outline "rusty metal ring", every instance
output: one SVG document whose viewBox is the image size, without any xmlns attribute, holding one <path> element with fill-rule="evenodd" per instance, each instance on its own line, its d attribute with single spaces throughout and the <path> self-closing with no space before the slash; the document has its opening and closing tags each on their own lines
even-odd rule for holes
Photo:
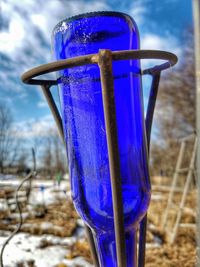
<svg viewBox="0 0 200 267">
<path fill-rule="evenodd" d="M 30 70 L 26 72 L 21 76 L 21 80 L 25 83 L 29 84 L 42 85 L 57 85 L 57 80 L 51 80 L 33 79 L 36 77 L 45 74 L 64 69 L 69 68 L 86 65 L 87 64 L 99 64 L 99 53 L 95 54 L 91 54 L 83 56 L 80 56 L 64 60 L 60 60 L 46 64 L 41 65 Z M 143 59 L 151 59 L 168 60 L 164 63 L 141 71 L 141 74 L 148 74 L 153 75 L 171 67 L 176 64 L 178 60 L 176 55 L 172 53 L 164 51 L 154 50 L 126 50 L 122 51 L 112 51 L 112 58 L 114 61 L 119 60 Z"/>
</svg>

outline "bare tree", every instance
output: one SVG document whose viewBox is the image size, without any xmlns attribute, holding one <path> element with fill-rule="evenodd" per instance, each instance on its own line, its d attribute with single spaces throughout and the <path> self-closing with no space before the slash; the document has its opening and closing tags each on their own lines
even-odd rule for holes
<svg viewBox="0 0 200 267">
<path fill-rule="evenodd" d="M 45 138 L 44 142 L 43 161 L 43 165 L 46 170 L 50 176 L 51 179 L 55 174 L 59 172 L 63 173 L 67 171 L 66 164 L 67 164 L 64 146 L 61 141 L 59 136 L 57 132 L 54 128 L 52 128 L 48 130 L 49 135 Z"/>
<path fill-rule="evenodd" d="M 179 146 L 177 142 L 179 138 L 187 136 L 195 131 L 195 87 L 193 41 L 193 35 L 191 31 L 188 31 L 183 46 L 182 58 L 179 61 L 178 67 L 174 70 L 168 71 L 167 75 L 165 75 L 161 81 L 156 109 L 155 118 L 156 123 L 155 128 L 157 129 L 156 133 L 156 137 L 152 143 L 152 167 L 155 173 L 158 173 L 160 169 L 166 172 L 173 171 L 176 161 Z"/>
<path fill-rule="evenodd" d="M 186 37 L 186 42 L 183 47 L 183 52 L 178 67 L 174 70 L 168 72 L 165 79 L 161 83 L 158 102 L 158 106 L 157 110 L 162 110 L 167 113 L 164 118 L 162 112 L 158 113 L 162 116 L 159 121 L 160 125 L 160 131 L 162 131 L 162 137 L 168 128 L 173 127 L 167 135 L 171 137 L 182 137 L 194 131 L 195 127 L 195 80 L 194 61 L 193 38 L 193 34 L 189 31 Z"/>
<path fill-rule="evenodd" d="M 43 153 L 43 162 L 44 168 L 48 173 L 50 177 L 51 178 L 52 178 L 53 164 L 53 158 L 52 143 L 51 136 L 47 136 L 49 137 L 46 137 L 44 143 L 45 143 L 44 146 L 45 147 Z"/>
<path fill-rule="evenodd" d="M 66 170 L 66 166 L 67 162 L 66 159 L 65 148 L 59 137 L 57 132 L 54 131 L 53 140 L 54 158 L 54 167 L 56 172 L 60 172 L 64 173 Z"/>
<path fill-rule="evenodd" d="M 13 118 L 11 113 L 8 107 L 7 107 L 2 103 L 0 103 L 0 169 L 1 173 L 4 173 L 5 167 L 8 166 L 12 166 L 14 163 L 17 157 L 19 145 L 16 140 L 14 136 L 13 125 Z"/>
<path fill-rule="evenodd" d="M 18 167 L 18 171 L 21 172 L 26 172 L 27 168 L 28 170 L 27 166 L 27 162 L 28 164 L 27 159 L 29 155 L 28 154 L 27 148 L 26 150 L 23 146 L 23 148 L 21 148 L 18 154 L 18 160 L 17 158 L 16 163 Z"/>
</svg>

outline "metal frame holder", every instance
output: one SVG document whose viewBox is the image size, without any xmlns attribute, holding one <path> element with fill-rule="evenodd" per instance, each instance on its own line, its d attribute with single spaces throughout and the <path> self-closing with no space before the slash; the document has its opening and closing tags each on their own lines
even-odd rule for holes
<svg viewBox="0 0 200 267">
<path fill-rule="evenodd" d="M 118 146 L 117 139 L 116 114 L 114 94 L 113 72 L 112 71 L 112 61 L 120 60 L 145 59 L 157 59 L 166 60 L 166 63 L 143 70 L 140 74 L 143 75 L 147 74 L 152 75 L 152 82 L 147 110 L 147 115 L 145 120 L 147 141 L 147 149 L 149 152 L 151 129 L 159 83 L 161 70 L 162 71 L 175 65 L 178 59 L 174 54 L 165 51 L 145 50 L 135 50 L 119 51 L 101 50 L 100 48 L 99 53 L 76 57 L 64 60 L 57 61 L 39 66 L 24 73 L 21 78 L 24 83 L 36 85 L 40 85 L 53 115 L 61 137 L 64 143 L 64 137 L 61 117 L 51 94 L 50 87 L 57 84 L 57 80 L 48 80 L 36 79 L 35 77 L 60 70 L 84 65 L 89 64 L 99 64 L 102 90 L 104 112 L 106 127 L 106 132 L 108 147 L 109 161 L 109 165 L 111 177 L 112 197 L 113 201 L 114 219 L 117 259 L 118 267 L 126 267 L 126 259 L 125 232 L 124 228 L 123 211 L 122 192 L 120 180 L 120 167 Z M 138 267 L 143 267 L 145 262 L 145 250 L 146 236 L 147 214 L 140 223 L 139 242 L 139 246 Z M 90 245 L 93 260 L 96 267 L 100 267 L 91 229 L 86 225 L 86 231 Z"/>
</svg>

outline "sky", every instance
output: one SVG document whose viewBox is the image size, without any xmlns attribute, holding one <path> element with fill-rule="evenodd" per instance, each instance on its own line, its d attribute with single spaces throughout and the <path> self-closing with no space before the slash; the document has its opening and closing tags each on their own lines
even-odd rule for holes
<svg viewBox="0 0 200 267">
<path fill-rule="evenodd" d="M 139 29 L 142 49 L 158 49 L 170 51 L 176 53 L 181 61 L 182 51 L 182 46 L 185 31 L 193 26 L 192 17 L 192 0 L 120 0 L 103 0 L 99 1 L 79 0 L 19 0 L 0 0 L 0 101 L 9 107 L 13 113 L 15 124 L 18 130 L 19 136 L 23 136 L 29 138 L 46 133 L 49 126 L 53 124 L 53 119 L 39 87 L 35 86 L 25 85 L 20 81 L 21 74 L 27 70 L 41 64 L 47 63 L 53 60 L 51 52 L 51 33 L 54 27 L 57 23 L 65 18 L 82 13 L 93 11 L 120 11 L 128 14 L 133 17 L 137 24 Z M 148 96 L 145 92 L 145 102 Z M 148 80 L 146 85 L 149 86 Z"/>
</svg>

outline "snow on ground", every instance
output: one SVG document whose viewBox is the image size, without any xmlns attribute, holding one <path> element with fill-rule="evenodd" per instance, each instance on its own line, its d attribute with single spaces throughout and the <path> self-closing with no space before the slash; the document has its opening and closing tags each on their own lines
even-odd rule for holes
<svg viewBox="0 0 200 267">
<path fill-rule="evenodd" d="M 18 186 L 22 180 L 23 179 L 17 179 L 16 177 L 9 175 L 4 175 L 0 174 L 0 186 Z M 55 181 L 51 180 L 47 180 L 41 179 L 38 177 L 36 179 L 32 179 L 33 188 L 34 187 L 38 187 L 42 186 L 42 185 L 46 187 L 50 187 L 54 185 Z M 60 185 L 61 189 L 66 190 L 66 187 L 69 188 L 69 176 L 68 179 L 62 180 Z M 9 180 L 8 178 L 9 176 Z"/>
<path fill-rule="evenodd" d="M 63 263 L 70 267 L 80 266 L 87 267 L 93 266 L 80 257 L 72 259 L 67 259 L 66 256 L 69 251 L 68 247 L 74 243 L 78 239 L 82 238 L 84 234 L 83 224 L 79 218 L 78 223 L 79 227 L 77 229 L 76 236 L 64 238 L 51 235 L 44 235 L 36 236 L 26 233 L 20 233 L 13 237 L 13 238 L 6 247 L 4 253 L 4 267 L 16 267 L 16 263 L 21 261 L 25 262 L 30 260 L 34 260 L 37 267 L 53 267 L 60 263 Z M 60 186 L 56 185 L 54 181 L 50 180 L 41 180 L 37 179 L 32 181 L 32 188 L 29 203 L 29 208 L 30 210 L 35 206 L 43 204 L 48 205 L 54 203 L 59 199 L 63 201 L 67 198 L 69 198 L 69 180 L 61 181 Z M 15 177 L 0 177 L 0 187 L 9 187 L 16 188 L 22 180 L 18 179 L 12 179 Z M 10 232 L 0 230 L 0 251 Z M 6 202 L 1 199 L 0 202 L 0 211 L 8 208 Z M 44 222 L 40 226 L 45 229 L 52 227 L 52 222 Z M 41 245 L 43 241 L 47 241 L 51 244 L 43 248 Z M 20 215 L 14 212 L 11 216 L 16 218 Z M 27 217 L 27 213 L 23 213 L 23 218 Z M 22 228 L 28 225 L 29 224 L 24 224 Z"/>
<path fill-rule="evenodd" d="M 1 174 L 0 172 L 0 180 L 7 180 L 12 179 L 10 180 L 17 178 L 13 175 L 9 174 Z"/>
<path fill-rule="evenodd" d="M 2 210 L 3 211 L 7 210 L 8 206 L 7 207 L 7 203 L 5 199 L 1 199 L 0 202 L 0 212 Z"/>
<path fill-rule="evenodd" d="M 4 256 L 4 267 L 15 267 L 17 262 L 23 261 L 34 260 L 37 267 L 52 267 L 62 262 L 63 263 L 70 267 L 74 267 L 78 265 L 86 267 L 91 267 L 92 265 L 85 261 L 82 257 L 78 257 L 74 259 L 65 259 L 68 252 L 67 249 L 68 246 L 75 242 L 76 238 L 74 237 L 64 238 L 56 237 L 51 235 L 33 236 L 29 234 L 19 233 L 12 239 L 5 249 Z M 2 231 L 4 232 L 0 232 L 0 250 L 9 233 L 9 232 Z M 43 248 L 41 245 L 43 241 L 47 241 L 52 243 L 52 245 Z"/>
<path fill-rule="evenodd" d="M 56 200 L 70 197 L 70 190 L 69 192 L 70 187 L 69 180 L 65 180 L 61 181 L 60 186 L 54 184 L 56 183 L 52 180 L 32 180 L 32 187 L 31 194 L 29 202 L 30 205 L 41 205 L 45 204 L 46 205 L 54 203 Z M 17 188 L 17 187 L 20 183 L 23 180 L 17 179 L 0 179 L 0 188 L 4 186 L 9 187 Z M 5 210 L 6 206 L 6 202 L 2 200 L 1 199 L 0 206 L 0 210 Z"/>
</svg>

